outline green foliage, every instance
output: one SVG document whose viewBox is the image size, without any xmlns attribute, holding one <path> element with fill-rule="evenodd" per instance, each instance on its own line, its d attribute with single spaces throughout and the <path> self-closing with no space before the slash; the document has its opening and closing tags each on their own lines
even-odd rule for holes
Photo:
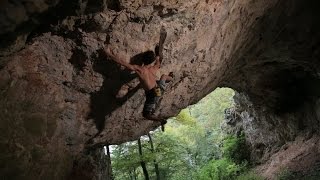
<svg viewBox="0 0 320 180">
<path fill-rule="evenodd" d="M 134 172 L 139 174 L 136 170 L 140 165 L 140 159 L 138 151 L 137 144 L 134 142 L 130 142 L 115 147 L 112 152 L 112 158 L 118 159 L 116 161 L 112 161 L 112 165 L 114 168 L 114 172 L 113 172 L 116 178 L 114 179 L 127 179 L 125 174 L 121 173 L 129 170 L 129 174 Z"/>
<path fill-rule="evenodd" d="M 223 149 L 222 147 L 224 157 L 225 157 L 229 159 L 238 164 L 240 164 L 248 161 L 249 159 L 249 152 L 245 141 L 245 137 L 244 134 L 242 134 L 238 137 L 230 135 L 226 137 L 223 144 Z"/>
<path fill-rule="evenodd" d="M 223 154 L 223 158 L 221 159 L 209 161 L 211 162 L 201 168 L 198 174 L 198 179 L 205 180 L 221 180 L 236 179 L 239 174 L 244 172 L 247 170 L 248 164 L 247 162 L 248 158 L 246 148 L 244 135 L 240 135 L 239 137 L 229 135 L 224 139 L 223 144 L 222 150 Z"/>
<path fill-rule="evenodd" d="M 242 171 L 244 167 L 240 165 L 238 165 L 230 160 L 226 158 L 224 158 L 217 160 L 213 160 L 201 169 L 198 176 L 199 180 L 226 180 L 235 179 L 240 172 Z"/>
<path fill-rule="evenodd" d="M 194 118 L 190 115 L 190 111 L 187 109 L 183 109 L 175 118 L 175 120 L 184 125 L 195 125 L 196 123 L 196 119 Z"/>
<path fill-rule="evenodd" d="M 229 88 L 216 88 L 213 92 L 209 94 L 201 100 L 196 104 L 191 106 L 189 106 L 190 112 L 191 115 L 200 123 L 205 127 L 208 127 L 208 131 L 218 129 L 221 123 L 223 122 L 224 118 L 224 110 L 233 106 L 234 104 L 233 98 L 234 94 L 235 94 L 233 90 Z M 209 129 L 212 128 L 214 129 Z"/>
<path fill-rule="evenodd" d="M 224 110 L 233 106 L 233 101 L 232 97 L 234 93 L 233 89 L 223 88 L 218 88 L 204 98 L 198 103 L 182 110 L 176 117 L 170 119 L 166 125 L 166 132 L 156 131 L 152 133 L 155 151 L 151 152 L 146 139 L 141 143 L 144 144 L 143 151 L 143 158 L 146 163 L 151 178 L 155 176 L 153 164 L 154 160 L 158 163 L 160 171 L 161 180 L 177 180 L 212 179 L 210 176 L 227 179 L 231 177 L 235 177 L 245 169 L 245 164 L 238 164 L 231 159 L 227 158 L 221 158 L 224 150 L 222 149 L 225 135 L 221 128 L 224 118 Z M 131 142 L 120 145 L 112 151 L 112 162 L 115 179 L 144 179 L 139 162 L 140 162 L 136 142 Z"/>
</svg>

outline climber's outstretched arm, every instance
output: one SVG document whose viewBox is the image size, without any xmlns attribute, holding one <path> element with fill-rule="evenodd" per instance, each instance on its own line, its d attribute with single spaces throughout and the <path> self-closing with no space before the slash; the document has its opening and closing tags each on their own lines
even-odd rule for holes
<svg viewBox="0 0 320 180">
<path fill-rule="evenodd" d="M 110 48 L 110 47 L 107 46 L 104 50 L 107 55 L 114 61 L 119 64 L 133 71 L 136 71 L 140 69 L 140 67 L 136 65 L 131 65 L 133 64 L 128 63 L 124 60 L 115 55 Z"/>
</svg>

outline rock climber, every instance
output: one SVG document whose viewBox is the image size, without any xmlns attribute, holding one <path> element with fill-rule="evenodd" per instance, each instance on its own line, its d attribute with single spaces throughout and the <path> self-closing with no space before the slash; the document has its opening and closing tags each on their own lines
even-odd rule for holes
<svg viewBox="0 0 320 180">
<path fill-rule="evenodd" d="M 107 55 L 113 60 L 117 63 L 123 66 L 132 71 L 135 71 L 139 77 L 140 83 L 145 91 L 146 100 L 144 106 L 143 111 L 143 115 L 146 119 L 158 121 L 164 121 L 154 117 L 154 113 L 157 106 L 158 102 L 164 91 L 166 87 L 166 83 L 173 80 L 173 74 L 172 72 L 167 75 L 163 74 L 159 81 L 156 75 L 160 69 L 161 59 L 158 52 L 157 55 L 151 50 L 144 53 L 144 57 L 142 60 L 142 65 L 136 65 L 128 63 L 113 52 L 113 51 L 108 45 L 104 50 Z"/>
</svg>

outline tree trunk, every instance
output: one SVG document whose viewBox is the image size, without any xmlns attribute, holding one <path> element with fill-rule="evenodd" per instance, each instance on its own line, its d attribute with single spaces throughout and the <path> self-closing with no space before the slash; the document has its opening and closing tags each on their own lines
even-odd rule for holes
<svg viewBox="0 0 320 180">
<path fill-rule="evenodd" d="M 148 171 L 147 170 L 145 161 L 143 160 L 142 153 L 142 147 L 140 137 L 138 140 L 139 151 L 140 159 L 140 163 L 143 170 L 144 175 L 146 180 L 150 180 L 149 179 Z"/>
<path fill-rule="evenodd" d="M 133 172 L 134 174 L 134 180 L 137 180 L 138 179 L 136 169 L 135 167 Z"/>
<path fill-rule="evenodd" d="M 107 174 L 109 174 L 109 176 L 110 180 L 113 180 L 114 179 L 112 171 L 111 160 L 111 156 L 110 152 L 109 145 L 106 146 L 107 158 L 107 162 L 108 166 L 107 170 Z"/>
<path fill-rule="evenodd" d="M 154 166 L 156 175 L 156 179 L 159 180 L 160 180 L 160 173 L 158 164 L 155 158 L 153 161 L 154 162 Z M 151 148 L 152 153 L 154 153 L 154 148 L 152 138 L 150 134 L 151 133 L 148 133 L 149 141 Z"/>
<path fill-rule="evenodd" d="M 134 175 L 135 177 L 134 173 L 135 174 L 131 169 L 129 172 L 130 180 L 135 180 L 135 179 Z"/>
</svg>

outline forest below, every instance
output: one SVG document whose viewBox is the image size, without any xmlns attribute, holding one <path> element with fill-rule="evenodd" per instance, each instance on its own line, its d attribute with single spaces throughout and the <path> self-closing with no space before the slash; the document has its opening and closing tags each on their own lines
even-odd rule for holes
<svg viewBox="0 0 320 180">
<path fill-rule="evenodd" d="M 159 128 L 151 132 L 146 136 L 142 136 L 136 141 L 129 142 L 118 145 L 109 146 L 109 150 L 111 155 L 112 165 L 114 179 L 119 180 L 129 179 L 132 180 L 149 179 L 166 180 L 200 180 L 243 179 L 262 179 L 253 173 L 249 172 L 250 164 L 249 151 L 245 141 L 244 133 L 239 132 L 235 132 L 226 124 L 225 117 L 225 112 L 234 107 L 233 97 L 235 92 L 231 89 L 227 88 L 218 88 L 199 102 L 184 109 L 175 117 L 169 119 L 164 131 Z"/>
</svg>

